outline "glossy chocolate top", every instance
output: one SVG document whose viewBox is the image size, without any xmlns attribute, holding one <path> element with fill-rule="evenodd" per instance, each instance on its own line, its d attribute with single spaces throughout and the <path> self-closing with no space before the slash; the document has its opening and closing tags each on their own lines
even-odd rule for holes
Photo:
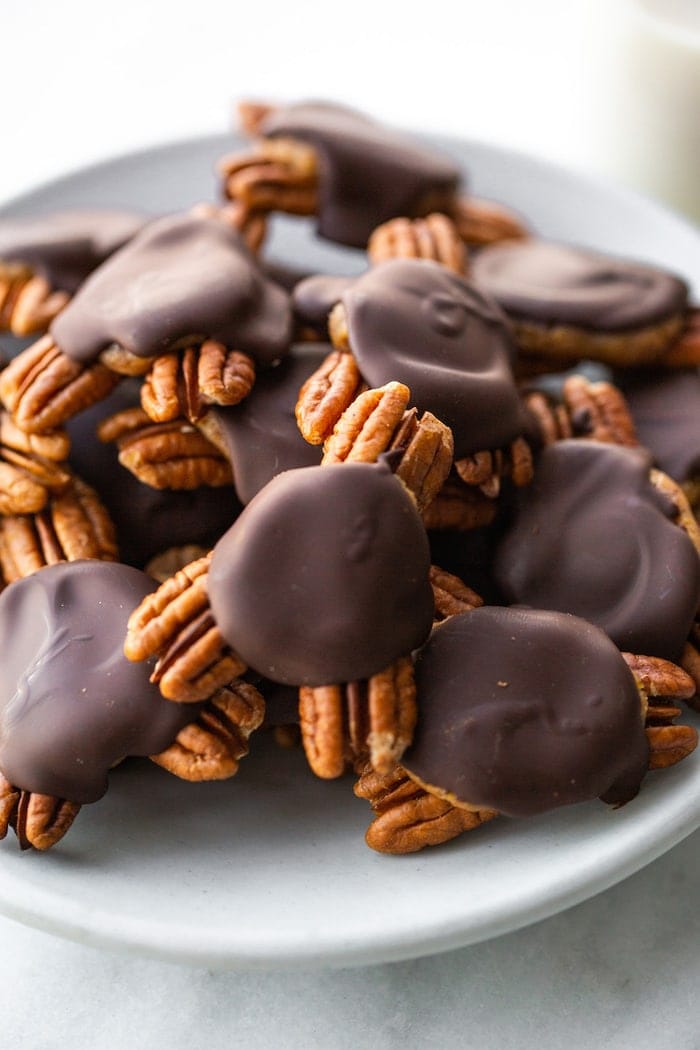
<svg viewBox="0 0 700 1050">
<path fill-rule="evenodd" d="M 298 321 L 326 335 L 328 330 L 328 317 L 333 307 L 356 282 L 357 277 L 319 274 L 307 277 L 299 282 L 294 288 L 292 295 L 293 310 Z"/>
<path fill-rule="evenodd" d="M 322 447 L 309 445 L 302 437 L 297 425 L 294 411 L 300 388 L 333 348 L 326 343 L 296 344 L 278 365 L 260 374 L 250 395 L 240 405 L 212 410 L 222 431 L 232 465 L 236 492 L 242 503 L 247 504 L 275 475 L 293 468 L 320 464 Z"/>
<path fill-rule="evenodd" d="M 612 804 L 629 801 L 637 792 L 648 763 L 648 746 L 642 722 L 640 700 L 633 676 L 615 646 L 601 630 L 573 616 L 532 610 L 485 607 L 451 618 L 436 628 L 416 661 L 416 679 L 419 716 L 413 745 L 401 762 L 423 782 L 464 802 L 514 816 L 526 816 L 599 797 Z"/>
<path fill-rule="evenodd" d="M 395 260 L 379 264 L 360 276 L 341 296 L 346 311 L 350 345 L 364 379 L 374 388 L 398 379 L 411 389 L 411 403 L 422 412 L 428 410 L 453 429 L 456 458 L 509 444 L 523 429 L 524 415 L 510 366 L 512 346 L 509 324 L 497 304 L 469 282 L 436 262 L 417 260 Z"/>
<path fill-rule="evenodd" d="M 689 632 L 700 597 L 700 558 L 687 534 L 673 522 L 674 508 L 669 499 L 656 490 L 649 480 L 650 457 L 643 451 L 589 441 L 562 441 L 546 449 L 539 458 L 532 485 L 518 493 L 518 511 L 497 552 L 494 569 L 497 582 L 512 603 L 573 613 L 601 627 L 622 650 L 676 660 Z"/>
<path fill-rule="evenodd" d="M 357 247 L 364 247 L 376 226 L 395 216 L 420 217 L 448 202 L 456 190 L 460 177 L 459 168 L 449 159 L 417 143 L 409 137 L 375 122 L 363 114 L 333 103 L 309 102 L 274 109 L 262 122 L 260 130 L 263 135 L 294 138 L 310 144 L 317 152 L 320 168 L 318 231 L 326 239 Z"/>
<path fill-rule="evenodd" d="M 288 348 L 291 335 L 291 313 L 288 295 L 281 287 L 265 277 L 239 234 L 221 221 L 184 214 L 168 217 L 149 224 L 139 235 L 95 271 L 68 306 L 54 321 L 50 330 L 58 346 L 72 358 L 86 363 L 114 343 L 139 356 L 158 355 L 181 345 L 189 339 L 215 338 L 230 348 L 248 353 L 265 365 L 279 358 Z"/>
<path fill-rule="evenodd" d="M 678 371 L 651 370 L 631 376 L 620 376 L 619 381 L 629 405 L 640 442 L 650 450 L 658 467 L 680 483 L 696 478 L 700 472 L 700 374 L 696 368 Z"/>
<path fill-rule="evenodd" d="M 686 309 L 688 286 L 681 280 L 662 269 L 573 246 L 534 240 L 497 244 L 484 249 L 475 256 L 471 269 L 473 280 L 494 297 L 508 314 L 519 320 L 528 320 L 549 325 L 563 324 L 587 329 L 613 331 L 639 328 L 658 323 Z"/>
<path fill-rule="evenodd" d="M 86 561 L 56 564 L 10 585 L 0 596 L 0 768 L 11 783 L 28 791 L 47 794 L 82 804 L 97 801 L 106 791 L 108 770 L 125 756 L 157 754 L 172 743 L 180 729 L 194 718 L 197 706 L 175 704 L 162 698 L 157 687 L 149 682 L 152 663 L 129 663 L 122 652 L 128 617 L 144 596 L 155 588 L 155 583 L 138 570 L 115 563 Z"/>
<path fill-rule="evenodd" d="M 109 256 L 138 233 L 149 220 L 143 216 L 128 212 L 109 210 L 72 210 L 25 218 L 0 218 L 0 260 L 9 263 L 23 263 L 45 278 L 53 289 L 74 293 L 90 273 Z"/>
<path fill-rule="evenodd" d="M 140 405 L 139 382 L 132 378 L 121 383 L 108 398 L 68 421 L 66 428 L 71 438 L 71 450 L 69 461 L 75 472 L 97 490 L 115 525 L 121 561 L 142 569 L 152 557 L 169 548 L 194 543 L 210 548 L 230 526 L 240 512 L 241 506 L 232 487 L 216 488 L 201 487 L 193 490 L 157 490 L 140 482 L 133 474 L 119 463 L 117 446 L 113 443 L 103 444 L 96 438 L 96 429 L 101 421 L 113 413 Z"/>
<path fill-rule="evenodd" d="M 412 499 L 386 464 L 353 464 L 300 468 L 277 476 L 253 500 L 216 546 L 207 583 L 213 614 L 226 639 L 252 668 L 274 681 L 294 685 L 323 685 L 362 679 L 388 667 L 399 656 L 406 655 L 424 641 L 431 627 L 434 601 L 429 583 L 429 550 L 426 535 Z"/>
</svg>

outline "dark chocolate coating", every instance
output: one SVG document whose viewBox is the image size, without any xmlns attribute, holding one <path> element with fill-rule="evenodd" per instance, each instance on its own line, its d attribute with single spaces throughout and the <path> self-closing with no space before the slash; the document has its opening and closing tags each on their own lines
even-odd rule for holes
<svg viewBox="0 0 700 1050">
<path fill-rule="evenodd" d="M 340 105 L 324 102 L 309 102 L 277 108 L 263 120 L 259 131 L 266 136 L 295 138 L 314 146 L 320 165 L 318 233 L 329 240 L 356 247 L 364 247 L 376 226 L 395 216 L 418 217 L 447 204 L 457 188 L 461 171 L 451 160 L 417 143 L 409 137 L 375 122 L 363 114 Z"/>
<path fill-rule="evenodd" d="M 640 442 L 650 450 L 658 467 L 680 483 L 693 479 L 700 473 L 700 374 L 696 368 L 678 371 L 650 370 L 630 376 L 621 376 L 618 380 L 626 397 Z"/>
<path fill-rule="evenodd" d="M 476 287 L 438 263 L 421 260 L 393 260 L 377 265 L 362 275 L 341 295 L 346 311 L 350 345 L 364 379 L 374 388 L 395 380 L 405 383 L 411 390 L 411 403 L 421 411 L 430 411 L 453 430 L 456 458 L 507 445 L 523 430 L 524 414 L 510 366 L 512 347 L 510 327 L 499 307 Z"/>
<path fill-rule="evenodd" d="M 277 474 L 296 467 L 319 465 L 322 455 L 322 447 L 308 444 L 299 432 L 294 411 L 300 388 L 333 348 L 327 343 L 296 344 L 278 365 L 260 374 L 250 395 L 239 405 L 212 410 L 222 431 L 232 466 L 236 492 L 242 503 L 246 504 Z"/>
<path fill-rule="evenodd" d="M 700 558 L 687 534 L 670 519 L 674 512 L 671 502 L 654 488 L 649 479 L 650 457 L 644 451 L 589 441 L 562 441 L 544 450 L 537 464 L 533 484 L 519 493 L 517 512 L 498 549 L 494 564 L 495 579 L 512 603 L 573 613 L 601 627 L 622 650 L 676 660 L 688 635 L 700 597 Z"/>
<path fill-rule="evenodd" d="M 14 786 L 83 804 L 96 801 L 106 792 L 108 770 L 124 757 L 157 754 L 172 743 L 180 729 L 195 717 L 199 705 L 179 705 L 163 699 L 157 687 L 149 682 L 153 662 L 131 663 L 122 655 L 128 615 L 156 585 L 149 577 L 133 568 L 114 563 L 82 561 L 50 566 L 7 587 L 0 597 L 0 769 Z"/>
<path fill-rule="evenodd" d="M 349 276 L 313 275 L 302 280 L 295 286 L 292 295 L 292 302 L 294 313 L 298 321 L 322 333 L 328 333 L 328 317 L 333 307 L 354 284 L 357 278 Z"/>
<path fill-rule="evenodd" d="M 654 267 L 577 247 L 532 239 L 520 242 L 508 242 L 487 247 L 475 256 L 471 268 L 472 279 L 494 298 L 511 317 L 549 325 L 568 325 L 596 331 L 622 331 L 656 324 L 686 310 L 688 286 L 678 277 Z"/>
<path fill-rule="evenodd" d="M 123 211 L 86 209 L 51 213 L 47 215 L 24 218 L 0 218 L 0 259 L 7 263 L 21 263 L 30 267 L 33 272 L 44 277 L 53 289 L 74 293 L 92 271 L 139 232 L 149 220 L 145 216 Z"/>
<path fill-rule="evenodd" d="M 251 667 L 272 680 L 285 684 L 317 686 L 366 678 L 388 667 L 398 657 L 409 653 L 426 639 L 432 622 L 433 599 L 429 581 L 429 546 L 420 518 L 406 490 L 385 464 L 351 464 L 301 468 L 277 476 L 258 494 L 216 546 L 208 578 L 208 592 L 214 616 L 225 638 Z"/>
<path fill-rule="evenodd" d="M 75 472 L 97 490 L 115 525 L 121 561 L 142 569 L 150 559 L 168 548 L 192 543 L 210 548 L 233 522 L 242 508 L 232 487 L 216 488 L 202 487 L 187 491 L 156 490 L 142 483 L 119 463 L 117 447 L 114 443 L 104 444 L 97 440 L 96 428 L 103 419 L 119 411 L 139 405 L 139 381 L 130 379 L 124 381 L 108 398 L 70 420 L 66 425 L 72 444 L 69 461 Z"/>
<path fill-rule="evenodd" d="M 240 235 L 221 221 L 186 214 L 168 217 L 149 224 L 141 233 L 92 274 L 72 301 L 52 323 L 50 331 L 59 348 L 72 358 L 84 363 L 95 359 L 103 349 L 116 344 L 141 357 L 165 353 L 189 339 L 213 338 L 232 348 L 249 354 L 262 364 L 270 364 L 287 350 L 291 336 L 291 309 L 288 295 L 281 287 L 265 277 Z"/>
<path fill-rule="evenodd" d="M 610 803 L 626 803 L 636 794 L 648 764 L 648 746 L 642 721 L 639 695 L 632 675 L 617 649 L 602 631 L 580 619 L 564 614 L 532 610 L 485 607 L 453 617 L 437 627 L 415 663 L 419 715 L 414 742 L 401 763 L 424 783 L 451 794 L 460 801 L 513 816 L 526 816 L 599 797 Z"/>
</svg>

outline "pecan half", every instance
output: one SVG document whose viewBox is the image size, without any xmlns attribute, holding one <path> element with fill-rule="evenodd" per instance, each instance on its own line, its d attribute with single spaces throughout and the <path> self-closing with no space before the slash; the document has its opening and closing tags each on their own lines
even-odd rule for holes
<svg viewBox="0 0 700 1050">
<path fill-rule="evenodd" d="M 662 698 L 676 700 L 688 700 L 695 695 L 695 684 L 691 676 L 679 666 L 669 661 L 659 658 L 622 652 L 622 655 L 633 674 L 640 690 L 647 699 Z"/>
<path fill-rule="evenodd" d="M 153 423 L 141 408 L 132 408 L 116 414 L 101 423 L 97 432 L 100 440 L 107 443 L 115 440 L 119 453 L 119 462 L 142 482 L 156 489 L 193 489 L 201 486 L 220 487 L 232 484 L 232 475 L 230 463 L 226 456 L 197 429 L 183 418 L 167 423 Z"/>
<path fill-rule="evenodd" d="M 153 422 L 169 422 L 184 417 L 195 425 L 212 405 L 236 405 L 249 394 L 255 379 L 255 368 L 253 360 L 245 354 L 228 350 L 222 344 L 208 339 L 200 347 L 189 347 L 181 354 L 168 353 L 154 360 L 141 388 L 141 406 Z"/>
<path fill-rule="evenodd" d="M 370 236 L 367 249 L 369 259 L 372 264 L 396 258 L 426 259 L 438 262 L 457 273 L 465 275 L 467 268 L 467 256 L 464 243 L 453 221 L 446 214 L 434 213 L 423 218 L 411 219 L 402 217 L 393 219 L 377 227 Z"/>
<path fill-rule="evenodd" d="M 542 445 L 547 445 L 564 438 L 575 437 L 632 447 L 638 445 L 634 424 L 623 394 L 612 384 L 605 382 L 591 382 L 582 375 L 569 376 L 563 386 L 559 401 L 537 391 L 527 393 L 524 399 L 537 428 Z"/>
<path fill-rule="evenodd" d="M 415 499 L 419 512 L 424 513 L 443 487 L 452 467 L 454 450 L 454 444 L 451 430 L 431 413 L 426 411 L 419 420 L 416 408 L 405 412 L 402 420 L 391 441 L 390 450 L 401 452 L 401 458 L 394 471 Z"/>
<path fill-rule="evenodd" d="M 207 555 L 207 550 L 196 544 L 188 544 L 183 546 L 169 548 L 155 556 L 145 565 L 145 572 L 161 584 L 191 563 Z"/>
<path fill-rule="evenodd" d="M 435 498 L 423 512 L 422 517 L 426 529 L 466 531 L 487 526 L 492 523 L 496 515 L 497 506 L 496 501 L 485 496 L 478 488 L 466 487 L 456 475 L 450 477 Z"/>
<path fill-rule="evenodd" d="M 524 437 L 519 436 L 507 448 L 490 451 L 484 450 L 454 461 L 455 471 L 465 485 L 478 488 L 481 493 L 490 500 L 494 500 L 499 496 L 503 479 L 509 476 L 516 486 L 521 487 L 531 482 L 534 472 L 532 451 L 528 442 Z"/>
<path fill-rule="evenodd" d="M 14 828 L 21 849 L 34 848 L 38 850 L 45 851 L 62 839 L 71 826 L 81 807 L 75 803 L 45 795 L 25 791 L 12 786 L 0 772 L 0 838 L 5 838 L 9 826 Z"/>
<path fill-rule="evenodd" d="M 483 599 L 463 582 L 459 577 L 444 570 L 435 565 L 431 565 L 429 574 L 435 602 L 435 619 L 440 622 L 451 616 L 471 611 L 483 605 Z"/>
<path fill-rule="evenodd" d="M 75 476 L 67 491 L 51 497 L 47 507 L 34 515 L 8 516 L 0 518 L 0 568 L 7 584 L 47 566 L 60 562 L 87 559 L 114 561 L 118 556 L 114 527 L 107 511 L 94 490 Z"/>
<path fill-rule="evenodd" d="M 0 263 L 0 331 L 7 331 L 18 337 L 24 337 L 46 330 L 53 319 L 68 302 L 70 297 L 66 292 L 54 290 L 45 278 L 32 272 L 30 268 L 20 265 L 16 266 Z"/>
<path fill-rule="evenodd" d="M 368 829 L 365 839 L 369 847 L 381 853 L 400 854 L 416 852 L 427 846 L 439 845 L 475 828 L 497 816 L 494 810 L 469 810 L 457 807 L 427 792 L 410 778 L 399 765 L 385 775 L 379 775 L 368 767 L 363 770 L 354 789 L 356 795 L 369 801 L 377 816 Z"/>
<path fill-rule="evenodd" d="M 700 307 L 688 310 L 686 324 L 679 337 L 669 348 L 661 359 L 660 363 L 667 367 L 675 368 L 692 367 L 700 365 Z"/>
<path fill-rule="evenodd" d="M 697 746 L 698 740 L 698 734 L 695 728 L 685 725 L 664 725 L 660 726 L 647 726 L 646 733 L 650 748 L 649 765 L 650 770 L 662 769 L 676 764 L 691 754 Z"/>
<path fill-rule="evenodd" d="M 354 358 L 349 352 L 334 350 L 324 360 L 319 367 L 306 381 L 300 390 L 295 412 L 298 427 L 306 441 L 313 445 L 321 444 L 329 437 L 342 414 L 352 403 L 363 388 L 363 382 Z"/>
<path fill-rule="evenodd" d="M 50 336 L 45 336 L 14 359 L 0 375 L 0 397 L 4 405 L 12 414 L 17 425 L 28 433 L 44 433 L 55 429 L 77 414 L 106 397 L 120 381 L 120 377 L 98 362 L 86 367 L 72 360 L 56 346 Z"/>
<path fill-rule="evenodd" d="M 219 171 L 224 181 L 224 193 L 228 198 L 240 201 L 250 210 L 259 212 L 280 211 L 300 215 L 316 214 L 318 202 L 318 169 L 316 153 L 313 148 L 296 140 L 285 138 L 259 139 L 249 152 L 226 156 L 219 164 Z"/>
<path fill-rule="evenodd" d="M 367 760 L 374 769 L 385 772 L 392 768 L 411 741 L 417 715 L 413 666 L 409 656 L 397 660 L 388 668 L 364 681 L 318 687 L 302 687 L 299 692 L 299 712 L 302 741 L 310 767 L 317 776 L 328 780 L 340 776 L 349 764 Z"/>
<path fill-rule="evenodd" d="M 226 688 L 219 689 L 202 708 L 194 721 L 185 726 L 178 734 L 174 743 L 159 755 L 151 756 L 152 761 L 184 780 L 195 782 L 227 779 L 236 774 L 241 758 L 248 754 L 248 741 L 251 733 L 261 725 L 265 712 L 265 704 L 262 696 L 251 684 L 239 681 Z"/>
<path fill-rule="evenodd" d="M 150 680 L 158 684 L 164 698 L 180 702 L 192 702 L 209 699 L 220 688 L 229 684 L 246 670 L 246 666 L 224 639 L 215 623 L 209 607 L 206 585 L 211 555 L 207 555 L 181 570 L 144 599 L 129 618 L 124 651 L 128 659 L 137 662 L 158 657 Z"/>
<path fill-rule="evenodd" d="M 529 237 L 529 231 L 517 215 L 503 206 L 494 202 L 472 197 L 462 197 L 457 200 L 452 213 L 452 217 L 460 236 L 465 243 L 477 247 L 484 246 L 506 240 L 523 239 Z"/>
</svg>

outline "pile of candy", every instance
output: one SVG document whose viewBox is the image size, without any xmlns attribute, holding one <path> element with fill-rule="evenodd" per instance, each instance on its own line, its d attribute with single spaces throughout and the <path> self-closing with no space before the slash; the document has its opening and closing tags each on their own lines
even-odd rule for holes
<svg viewBox="0 0 700 1050">
<path fill-rule="evenodd" d="M 517 216 L 460 188 L 461 173 L 448 159 L 342 106 L 318 103 L 287 106 L 243 105 L 240 114 L 252 147 L 220 162 L 224 201 L 160 219 L 90 210 L 0 222 L 0 328 L 39 339 L 0 371 L 0 836 L 12 826 L 22 847 L 46 849 L 62 839 L 80 808 L 105 794 L 109 770 L 128 756 L 144 756 L 189 782 L 232 777 L 262 728 L 303 746 L 312 771 L 325 779 L 356 771 L 355 793 L 376 811 L 366 839 L 378 851 L 404 853 L 448 840 L 500 814 L 520 816 L 595 798 L 618 807 L 634 798 L 647 771 L 673 765 L 694 751 L 698 733 L 677 720 L 700 686 L 700 533 L 692 508 L 700 503 L 700 326 L 683 279 L 646 265 L 537 239 Z M 267 218 L 279 211 L 312 218 L 320 237 L 367 250 L 367 270 L 353 278 L 319 274 L 288 282 L 264 258 Z M 604 364 L 609 376 L 594 383 L 576 369 L 584 359 Z"/>
</svg>

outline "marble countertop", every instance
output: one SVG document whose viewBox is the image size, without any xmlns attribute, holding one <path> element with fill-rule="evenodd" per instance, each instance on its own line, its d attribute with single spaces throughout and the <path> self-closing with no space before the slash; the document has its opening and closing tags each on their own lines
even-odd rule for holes
<svg viewBox="0 0 700 1050">
<path fill-rule="evenodd" d="M 216 973 L 122 956 L 70 943 L 4 920 L 0 921 L 0 1007 L 4 1046 L 25 1050 L 151 1050 L 155 1045 L 173 1050 L 228 1050 L 232 1045 L 261 1050 L 275 1046 L 288 1050 L 354 1050 L 358 1046 L 387 1050 L 437 1046 L 447 1050 L 477 1047 L 481 1050 L 559 1050 L 567 1044 L 578 1050 L 628 1050 L 651 1047 L 696 1050 L 700 1042 L 696 992 L 700 974 L 700 918 L 693 893 L 700 882 L 700 831 L 646 869 L 598 897 L 532 927 L 470 948 L 409 962 L 334 971 L 249 973 Z"/>
</svg>

